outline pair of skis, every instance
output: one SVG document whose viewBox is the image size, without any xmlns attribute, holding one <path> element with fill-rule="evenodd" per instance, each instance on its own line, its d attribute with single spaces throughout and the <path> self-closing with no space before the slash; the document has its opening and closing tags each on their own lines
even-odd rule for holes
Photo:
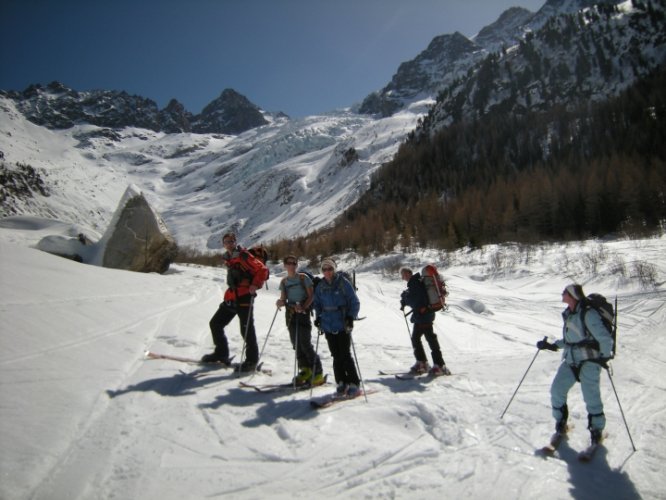
<svg viewBox="0 0 666 500">
<path fill-rule="evenodd" d="M 229 369 L 244 374 L 249 374 L 254 373 L 251 371 L 240 371 L 241 363 L 231 363 L 228 364 L 220 362 L 204 362 L 199 359 L 166 354 L 151 352 L 153 351 L 144 351 L 145 358 L 149 360 L 167 360 L 180 362 L 194 365 L 207 367 L 213 369 Z M 262 373 L 268 375 L 272 375 L 272 371 L 262 367 L 263 363 L 259 363 L 253 372 L 258 373 Z"/>
<path fill-rule="evenodd" d="M 236 363 L 226 364 L 219 362 L 202 362 L 200 359 L 157 353 L 150 351 L 145 351 L 145 358 L 151 360 L 168 360 L 206 367 L 238 370 L 240 364 Z M 310 404 L 313 409 L 320 409 L 327 408 L 337 403 L 354 399 L 361 397 L 376 391 L 365 391 L 360 390 L 353 396 L 335 394 L 316 399 L 311 400 Z M 291 391 L 296 392 L 312 388 L 307 384 L 294 387 L 293 383 L 283 384 L 272 384 L 256 385 L 240 382 L 241 387 L 253 389 L 259 392 L 287 392 Z M 257 372 L 272 375 L 272 371 L 267 369 L 262 368 L 260 363 L 257 367 Z M 322 384 L 313 386 L 316 387 L 326 384 L 326 379 Z M 250 372 L 240 372 L 243 373 L 252 373 Z"/>
<path fill-rule="evenodd" d="M 339 403 L 358 399 L 377 392 L 377 390 L 371 389 L 367 390 L 359 389 L 354 395 L 342 394 L 334 394 L 322 397 L 322 398 L 310 400 L 310 405 L 313 410 L 319 410 L 328 408 Z"/>
<path fill-rule="evenodd" d="M 378 375 L 389 376 L 393 376 L 397 379 L 402 380 L 430 380 L 441 377 L 452 376 L 451 372 L 434 375 L 429 372 L 419 373 L 408 372 L 402 371 L 384 370 L 380 370 Z"/>
<path fill-rule="evenodd" d="M 291 392 L 298 392 L 322 386 L 327 383 L 327 375 L 322 382 L 313 385 L 309 383 L 296 385 L 293 382 L 280 384 L 250 384 L 242 381 L 238 384 L 243 388 L 252 389 L 260 393 Z"/>
<path fill-rule="evenodd" d="M 537 450 L 536 454 L 545 457 L 554 457 L 561 443 L 566 437 L 566 433 L 560 432 L 555 432 L 551 438 L 549 444 Z M 578 453 L 577 457 L 579 461 L 585 463 L 590 462 L 601 445 L 600 441 L 599 443 L 592 443 L 586 448 Z"/>
<path fill-rule="evenodd" d="M 241 381 L 240 386 L 244 388 L 251 389 L 263 393 L 268 393 L 285 392 L 290 393 L 299 392 L 322 386 L 326 384 L 326 379 L 324 382 L 312 386 L 309 384 L 298 385 L 294 387 L 293 383 L 255 385 L 246 383 Z M 310 400 L 310 405 L 313 410 L 318 410 L 328 408 L 339 403 L 356 399 L 376 392 L 376 390 L 370 390 L 364 391 L 360 389 L 352 396 L 345 394 L 341 395 L 337 394 L 333 394 Z"/>
</svg>

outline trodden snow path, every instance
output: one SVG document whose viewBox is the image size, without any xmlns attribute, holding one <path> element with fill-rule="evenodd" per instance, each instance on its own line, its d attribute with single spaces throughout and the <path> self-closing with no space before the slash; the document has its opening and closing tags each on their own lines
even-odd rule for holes
<svg viewBox="0 0 666 500">
<path fill-rule="evenodd" d="M 167 275 L 139 275 L 78 264 L 0 240 L 1 318 L 0 498 L 70 499 L 109 498 L 306 498 L 426 498 L 443 493 L 452 498 L 665 498 L 666 484 L 661 470 L 665 462 L 666 352 L 660 348 L 666 322 L 666 293 L 662 284 L 647 291 L 602 273 L 585 285 L 588 292 L 619 293 L 621 344 L 613 376 L 638 451 L 633 453 L 611 385 L 604 374 L 602 389 L 610 436 L 589 465 L 578 462 L 577 453 L 587 445 L 586 414 L 578 386 L 573 389 L 569 403 L 574 430 L 553 459 L 534 456 L 553 431 L 548 391 L 560 354 L 541 352 L 504 417 L 500 416 L 534 354 L 537 339 L 560 336 L 560 290 L 568 281 L 557 268 L 557 257 L 574 250 L 554 247 L 521 270 L 494 276 L 472 258 L 443 270 L 451 292 L 448 312 L 437 314 L 436 328 L 448 366 L 456 376 L 408 381 L 378 375 L 379 370 L 408 368 L 413 362 L 407 326 L 397 305 L 403 282 L 361 266 L 357 276 L 364 320 L 355 324 L 354 341 L 364 383 L 377 393 L 318 412 L 310 410 L 308 390 L 294 394 L 263 394 L 240 388 L 236 374 L 163 360 L 144 360 L 145 350 L 197 357 L 213 348 L 207 326 L 224 288 L 224 270 L 175 265 Z M 281 311 L 270 333 L 263 359 L 273 376 L 254 375 L 253 383 L 290 381 L 295 361 Z M 606 245 L 627 259 L 639 258 L 654 263 L 664 277 L 664 238 L 639 243 L 620 241 Z M 261 349 L 275 312 L 278 279 L 273 277 L 255 301 L 258 339 Z M 241 339 L 236 321 L 227 328 L 232 353 L 240 358 Z M 326 372 L 331 373 L 331 358 L 323 336 L 318 344 Z M 313 391 L 314 398 L 334 390 L 331 384 Z"/>
</svg>

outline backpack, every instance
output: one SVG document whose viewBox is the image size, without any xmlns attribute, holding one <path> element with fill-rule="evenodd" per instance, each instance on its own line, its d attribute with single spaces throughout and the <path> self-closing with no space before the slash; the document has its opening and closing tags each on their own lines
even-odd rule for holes
<svg viewBox="0 0 666 500">
<path fill-rule="evenodd" d="M 313 283 L 313 289 L 315 289 L 319 283 L 323 278 L 322 277 L 313 275 L 310 271 L 302 269 L 298 271 L 298 273 L 307 275 Z M 351 284 L 356 292 L 358 290 L 356 286 L 355 279 L 355 271 L 352 271 L 352 276 L 346 271 L 336 271 L 341 275 Z"/>
<path fill-rule="evenodd" d="M 437 269 L 434 265 L 430 264 L 423 267 L 421 274 L 421 280 L 425 287 L 428 296 L 429 306 L 432 311 L 436 311 L 446 309 L 445 297 L 449 295 L 446 289 L 445 281 L 440 276 Z"/>
<path fill-rule="evenodd" d="M 617 315 L 617 297 L 615 301 L 615 308 L 603 295 L 596 293 L 592 293 L 587 296 L 585 300 L 585 305 L 582 310 L 581 314 L 583 324 L 585 325 L 586 333 L 591 336 L 585 322 L 585 313 L 591 308 L 597 311 L 601 319 L 604 326 L 613 339 L 613 349 L 611 353 L 611 359 L 615 357 L 616 351 Z"/>
<path fill-rule="evenodd" d="M 309 277 L 313 284 L 313 291 L 317 286 L 322 279 L 322 278 L 318 276 L 314 276 L 310 271 L 304 270 L 299 270 L 298 273 L 301 279 L 301 283 L 303 283 L 303 275 L 307 275 Z"/>
<path fill-rule="evenodd" d="M 267 250 L 261 245 L 257 245 L 247 249 L 250 254 L 259 260 L 265 265 L 267 270 L 266 275 L 265 282 L 269 279 L 270 275 L 270 271 L 267 266 L 267 262 L 269 257 Z"/>
<path fill-rule="evenodd" d="M 350 273 L 346 271 L 337 271 L 337 273 L 343 276 L 352 286 L 355 291 L 358 291 L 358 288 L 356 286 L 355 275 L 355 271 L 352 271 L 352 272 L 351 276 Z"/>
</svg>

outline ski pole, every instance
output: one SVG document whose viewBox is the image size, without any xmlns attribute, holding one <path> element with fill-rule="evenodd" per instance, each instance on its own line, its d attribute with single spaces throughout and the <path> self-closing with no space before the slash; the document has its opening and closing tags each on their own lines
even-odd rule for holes
<svg viewBox="0 0 666 500">
<path fill-rule="evenodd" d="M 296 381 L 298 366 L 298 360 L 299 338 L 299 323 L 297 320 L 296 324 L 296 328 L 294 342 L 294 353 L 295 351 L 294 360 L 294 371 L 293 384 L 294 390 L 296 387 Z M 293 314 L 296 314 L 294 310 L 291 320 L 293 320 Z"/>
<path fill-rule="evenodd" d="M 412 342 L 412 337 L 411 332 L 409 326 L 409 324 L 407 320 L 407 316 L 410 314 L 412 314 L 413 310 L 408 313 L 405 313 L 403 314 L 409 338 L 410 338 L 410 345 Z"/>
<path fill-rule="evenodd" d="M 532 365 L 536 359 L 540 351 L 538 348 L 532 360 L 524 374 L 512 396 L 503 412 L 500 417 L 501 420 L 509 407 L 514 398 L 528 373 Z M 547 341 L 547 336 L 544 336 L 543 341 Z"/>
<path fill-rule="evenodd" d="M 265 348 L 267 344 L 268 339 L 272 330 L 273 325 L 276 319 L 277 314 L 280 308 L 276 306 L 276 310 L 273 318 L 269 328 L 259 356 L 259 360 L 258 362 L 262 359 Z"/>
<path fill-rule="evenodd" d="M 364 385 L 364 383 L 357 357 L 355 346 L 353 338 L 352 331 L 349 332 L 350 341 L 355 362 L 361 384 L 361 388 L 363 391 L 364 397 L 367 404 L 368 400 Z"/>
<path fill-rule="evenodd" d="M 276 311 L 274 315 L 273 319 L 268 330 L 268 332 L 265 339 L 258 359 L 257 366 L 259 366 L 261 360 L 266 346 L 275 320 L 280 307 L 276 307 Z M 255 376 L 256 372 L 256 371 L 249 377 L 248 381 L 251 381 L 254 376 Z"/>
<path fill-rule="evenodd" d="M 242 365 L 244 361 L 246 345 L 247 341 L 247 336 L 249 329 L 250 324 L 252 317 L 254 299 L 255 295 L 251 295 L 251 300 L 250 302 L 248 315 L 246 323 L 245 331 L 243 337 L 243 344 L 241 352 L 240 364 L 239 364 L 237 372 L 238 376 L 240 376 Z"/>
<path fill-rule="evenodd" d="M 314 363 L 316 364 L 316 358 L 317 360 L 319 341 L 320 337 L 322 334 L 322 332 L 320 328 L 317 329 L 318 332 L 316 344 L 315 349 L 315 359 Z M 314 375 L 315 367 L 313 364 L 313 369 L 312 371 L 313 373 L 311 381 L 310 394 L 310 398 L 312 398 L 313 391 L 314 385 L 313 386 L 314 380 Z"/>
<path fill-rule="evenodd" d="M 620 400 L 615 387 L 612 376 L 611 377 L 610 369 L 605 367 L 614 393 L 617 400 L 624 424 L 626 429 L 634 452 L 637 451 L 628 426 L 623 409 L 621 405 Z"/>
</svg>

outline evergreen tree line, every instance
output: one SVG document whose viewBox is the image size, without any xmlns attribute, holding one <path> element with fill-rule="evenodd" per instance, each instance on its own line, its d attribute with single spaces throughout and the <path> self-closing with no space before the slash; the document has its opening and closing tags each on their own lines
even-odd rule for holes
<svg viewBox="0 0 666 500">
<path fill-rule="evenodd" d="M 379 169 L 373 177 L 370 189 L 329 228 L 304 237 L 270 244 L 271 254 L 295 253 L 302 256 L 314 256 L 351 250 L 364 254 L 419 247 L 454 248 L 509 241 L 524 242 L 579 239 L 619 232 L 634 234 L 663 230 L 666 210 L 666 67 L 649 77 L 639 82 L 617 97 L 599 104 L 583 104 L 573 110 L 557 107 L 545 112 L 511 115 L 497 111 L 467 123 L 459 122 L 431 136 L 413 135 L 400 148 L 393 160 Z"/>
</svg>

